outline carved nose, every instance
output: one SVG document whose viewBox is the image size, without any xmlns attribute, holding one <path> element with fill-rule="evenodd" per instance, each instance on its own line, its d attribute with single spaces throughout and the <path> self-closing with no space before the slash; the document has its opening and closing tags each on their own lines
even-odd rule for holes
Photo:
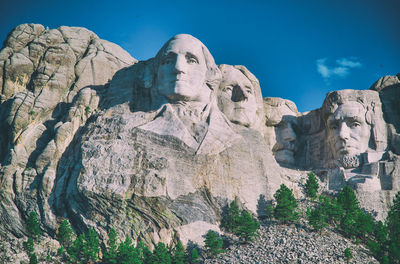
<svg viewBox="0 0 400 264">
<path fill-rule="evenodd" d="M 237 102 L 243 101 L 248 99 L 245 93 L 241 87 L 237 85 L 233 87 L 232 96 L 232 101 Z"/>
<path fill-rule="evenodd" d="M 282 133 L 283 134 L 283 138 L 286 142 L 287 141 L 291 142 L 296 140 L 296 135 L 293 129 L 292 124 L 288 123 L 287 124 Z"/>
<path fill-rule="evenodd" d="M 339 138 L 343 140 L 345 140 L 349 139 L 350 133 L 349 134 L 349 129 L 345 122 L 344 122 L 340 124 L 339 131 Z"/>
<path fill-rule="evenodd" d="M 182 56 L 177 56 L 175 63 L 175 73 L 178 74 L 186 72 L 184 70 L 185 63 L 184 58 L 180 57 Z"/>
</svg>

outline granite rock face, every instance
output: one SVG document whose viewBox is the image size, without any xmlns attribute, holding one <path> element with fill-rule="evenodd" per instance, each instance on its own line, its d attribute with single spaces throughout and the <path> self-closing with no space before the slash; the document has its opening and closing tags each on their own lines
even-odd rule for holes
<svg viewBox="0 0 400 264">
<path fill-rule="evenodd" d="M 290 187 L 298 199 L 304 197 L 302 185 L 309 170 L 314 170 L 319 177 L 322 191 L 334 194 L 347 183 L 353 186 L 363 206 L 381 220 L 385 215 L 392 196 L 400 189 L 400 111 L 397 104 L 400 93 L 398 77 L 383 77 L 368 90 L 344 90 L 329 93 L 320 109 L 300 114 L 294 103 L 286 99 L 268 97 L 262 98 L 260 85 L 256 77 L 244 66 L 216 65 L 210 52 L 198 39 L 182 33 L 170 39 L 152 59 L 138 62 L 120 47 L 97 37 L 93 32 L 83 28 L 63 27 L 49 30 L 40 25 L 26 24 L 17 27 L 9 34 L 0 53 L 0 83 L 1 87 L 0 108 L 0 233 L 20 237 L 26 236 L 24 221 L 31 210 L 39 213 L 43 230 L 53 238 L 60 222 L 66 217 L 81 232 L 93 227 L 103 240 L 111 226 L 123 237 L 127 235 L 136 240 L 143 240 L 150 244 L 161 241 L 169 243 L 177 237 L 185 243 L 203 241 L 202 235 L 210 229 L 219 230 L 222 209 L 233 199 L 237 199 L 242 207 L 256 215 L 260 213 L 261 201 L 270 201 L 282 182 Z"/>
<path fill-rule="evenodd" d="M 8 36 L 0 53 L 0 79 L 1 89 L 0 149 L 1 187 L 0 194 L 2 202 L 1 213 L 2 224 L 0 229 L 9 231 L 18 236 L 24 235 L 25 231 L 23 220 L 29 211 L 34 210 L 40 213 L 44 226 L 51 232 L 56 228 L 57 223 L 53 205 L 55 193 L 55 186 L 59 161 L 79 129 L 97 109 L 99 105 L 99 95 L 117 70 L 130 65 L 137 61 L 117 45 L 100 39 L 92 32 L 84 28 L 62 27 L 50 30 L 36 24 L 24 24 L 15 28 Z"/>
</svg>

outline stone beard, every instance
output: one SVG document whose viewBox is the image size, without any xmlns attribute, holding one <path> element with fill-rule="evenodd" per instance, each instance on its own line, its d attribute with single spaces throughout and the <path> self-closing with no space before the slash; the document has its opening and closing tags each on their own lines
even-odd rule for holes
<svg viewBox="0 0 400 264">
<path fill-rule="evenodd" d="M 366 121 L 366 110 L 363 105 L 355 101 L 349 101 L 351 102 L 346 102 L 338 106 L 334 113 L 329 116 L 327 120 L 327 132 L 329 145 L 334 159 L 338 161 L 346 168 L 353 168 L 359 166 L 359 154 L 367 152 L 370 138 L 370 126 Z"/>
</svg>

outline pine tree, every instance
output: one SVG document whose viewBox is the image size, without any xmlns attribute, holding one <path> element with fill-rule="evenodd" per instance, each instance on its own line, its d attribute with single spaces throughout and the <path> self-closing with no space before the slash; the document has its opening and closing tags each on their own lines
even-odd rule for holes
<svg viewBox="0 0 400 264">
<path fill-rule="evenodd" d="M 305 189 L 307 197 L 314 199 L 317 197 L 317 194 L 319 186 L 318 181 L 314 173 L 309 171 L 308 176 L 305 186 Z"/>
<path fill-rule="evenodd" d="M 183 246 L 180 240 L 177 243 L 177 244 L 173 251 L 172 262 L 174 264 L 184 264 L 185 260 L 185 251 Z"/>
<path fill-rule="evenodd" d="M 37 255 L 34 253 L 30 255 L 29 260 L 29 264 L 38 264 L 38 262 Z"/>
<path fill-rule="evenodd" d="M 72 244 L 74 240 L 75 234 L 74 230 L 71 227 L 68 221 L 69 220 L 63 220 L 61 223 L 59 229 L 58 227 L 57 239 L 60 243 L 60 244 L 66 248 L 69 248 Z"/>
<path fill-rule="evenodd" d="M 326 196 L 320 196 L 319 198 L 321 210 L 322 210 L 322 214 L 327 217 L 326 218 L 327 222 L 330 223 L 335 224 L 340 221 L 342 216 L 344 212 L 342 208 L 339 204 L 336 198 L 331 199 L 330 197 Z"/>
<path fill-rule="evenodd" d="M 245 242 L 251 241 L 257 234 L 257 231 L 259 227 L 260 226 L 258 221 L 251 216 L 247 211 L 243 210 L 237 222 L 237 225 L 235 234 L 242 238 Z"/>
<path fill-rule="evenodd" d="M 41 235 L 40 224 L 37 213 L 33 211 L 32 210 L 29 214 L 26 224 L 26 227 L 30 237 L 33 239 L 39 239 Z"/>
<path fill-rule="evenodd" d="M 97 232 L 93 229 L 89 229 L 89 230 L 86 237 L 84 245 L 84 258 L 89 262 L 95 262 L 98 260 L 100 249 L 100 244 Z"/>
<path fill-rule="evenodd" d="M 351 248 L 346 248 L 344 252 L 344 256 L 346 260 L 346 263 L 348 264 L 351 258 L 352 259 L 353 257 L 352 253 L 350 249 Z"/>
<path fill-rule="evenodd" d="M 191 264 L 199 264 L 200 262 L 200 258 L 198 252 L 196 248 L 195 249 L 194 247 L 190 253 L 189 262 Z"/>
<path fill-rule="evenodd" d="M 155 246 L 155 248 L 152 255 L 150 263 L 159 264 L 171 264 L 171 257 L 169 252 L 164 243 L 160 242 Z"/>
<path fill-rule="evenodd" d="M 35 250 L 34 247 L 34 242 L 32 238 L 28 238 L 28 239 L 24 244 L 25 251 L 26 251 L 28 255 L 31 255 L 34 251 Z"/>
<path fill-rule="evenodd" d="M 236 228 L 238 224 L 238 220 L 240 216 L 240 213 L 238 205 L 235 200 L 233 200 L 230 205 L 228 209 L 227 215 L 224 217 L 222 226 L 225 227 L 227 231 L 231 232 L 235 232 Z"/>
<path fill-rule="evenodd" d="M 280 189 L 278 189 L 276 193 L 274 195 L 275 198 L 277 203 L 274 209 L 274 215 L 276 219 L 282 222 L 286 223 L 298 219 L 298 212 L 296 212 L 297 206 L 297 202 L 293 195 L 292 191 L 286 186 L 283 184 L 281 184 Z"/>
<path fill-rule="evenodd" d="M 363 212 L 360 208 L 356 214 L 355 220 L 355 224 L 354 228 L 356 232 L 357 233 L 354 234 L 360 238 L 366 237 L 364 236 L 369 235 L 373 234 L 375 225 L 374 221 L 371 215 L 365 212 Z"/>
<path fill-rule="evenodd" d="M 222 245 L 223 245 L 223 241 L 221 237 L 220 237 L 218 233 L 212 230 L 209 230 L 206 235 L 205 242 L 205 246 L 211 254 L 211 255 L 215 256 L 223 252 Z"/>
<path fill-rule="evenodd" d="M 140 264 L 145 262 L 140 261 L 139 252 L 138 253 L 139 250 L 133 246 L 132 241 L 127 235 L 125 241 L 121 242 L 118 248 L 117 253 L 117 259 L 116 263 L 121 264 Z"/>
<path fill-rule="evenodd" d="M 71 262 L 76 263 L 80 260 L 84 258 L 84 253 L 83 255 L 84 250 L 84 246 L 86 238 L 85 234 L 82 234 L 77 237 L 76 238 L 73 243 L 67 250 L 68 254 L 69 254 L 69 258 Z"/>
<path fill-rule="evenodd" d="M 108 234 L 109 240 L 108 238 L 107 245 L 108 245 L 105 251 L 104 255 L 102 259 L 103 263 L 112 264 L 117 264 L 117 252 L 118 248 L 117 241 L 117 234 L 115 230 L 116 229 L 111 228 Z"/>
<path fill-rule="evenodd" d="M 319 231 L 328 226 L 326 216 L 324 213 L 324 212 L 321 207 L 320 207 L 313 209 L 307 208 L 307 213 L 306 213 L 309 223 L 315 230 Z"/>
<path fill-rule="evenodd" d="M 354 216 L 357 212 L 359 209 L 359 202 L 356 196 L 354 191 L 350 186 L 346 185 L 341 191 L 338 198 L 338 203 L 342 208 L 346 214 L 350 214 Z"/>
<path fill-rule="evenodd" d="M 141 241 L 140 241 L 136 247 L 138 255 L 138 258 L 141 263 L 146 264 L 148 263 L 152 255 L 152 253 L 146 245 Z"/>
<path fill-rule="evenodd" d="M 392 205 L 389 211 L 387 216 L 386 223 L 388 234 L 389 239 L 388 244 L 389 257 L 390 263 L 400 263 L 400 192 L 398 192 L 395 197 Z"/>
</svg>

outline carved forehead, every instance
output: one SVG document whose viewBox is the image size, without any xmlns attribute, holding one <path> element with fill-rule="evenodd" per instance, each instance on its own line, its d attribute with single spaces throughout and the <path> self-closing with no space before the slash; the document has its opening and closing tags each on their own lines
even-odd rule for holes
<svg viewBox="0 0 400 264">
<path fill-rule="evenodd" d="M 204 61 L 203 47 L 204 45 L 198 40 L 193 37 L 183 37 L 181 38 L 175 38 L 169 41 L 166 46 L 163 52 L 164 55 L 172 52 L 175 53 L 190 53 L 197 56 L 199 59 L 203 59 Z"/>
<path fill-rule="evenodd" d="M 222 74 L 222 79 L 221 88 L 225 85 L 232 84 L 240 84 L 245 85 L 249 87 L 253 90 L 254 90 L 254 88 L 252 84 L 250 79 L 242 72 L 234 67 L 229 65 L 225 65 L 222 67 L 220 67 Z"/>
<path fill-rule="evenodd" d="M 364 106 L 358 102 L 354 101 L 350 101 L 352 102 L 346 102 L 343 104 L 339 105 L 333 114 L 329 116 L 328 120 L 343 120 L 348 119 L 361 120 L 365 121 L 365 116 L 366 110 Z"/>
</svg>

